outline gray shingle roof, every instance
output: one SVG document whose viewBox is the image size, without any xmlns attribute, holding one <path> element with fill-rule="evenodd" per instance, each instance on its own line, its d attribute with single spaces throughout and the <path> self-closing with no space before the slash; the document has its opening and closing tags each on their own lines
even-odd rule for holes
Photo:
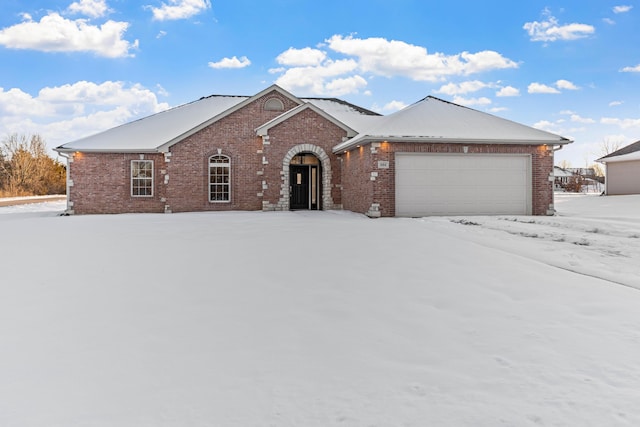
<svg viewBox="0 0 640 427">
<path fill-rule="evenodd" d="M 335 98 L 298 98 L 274 85 L 251 97 L 214 95 L 186 104 L 59 146 L 56 150 L 62 152 L 82 151 L 107 152 L 150 152 L 165 151 L 173 144 L 268 92 L 275 90 L 302 105 L 308 103 L 321 110 L 355 132 L 356 136 L 334 147 L 334 152 L 345 150 L 362 143 L 385 140 L 428 142 L 446 142 L 450 141 L 476 143 L 541 144 L 564 144 L 572 142 L 566 138 L 452 103 L 430 96 L 400 111 L 384 116 Z"/>
<path fill-rule="evenodd" d="M 433 97 L 429 96 L 422 100 L 404 109 L 382 118 L 368 128 L 361 131 L 359 135 L 352 139 L 334 147 L 334 152 L 348 149 L 365 142 L 386 140 L 395 141 L 438 142 L 450 141 L 476 143 L 543 144 L 565 144 L 571 141 L 563 137 L 482 112 Z"/>
<path fill-rule="evenodd" d="M 612 161 L 639 160 L 640 158 L 640 141 L 637 141 L 605 156 L 604 156 L 596 161 L 606 163 Z"/>
</svg>

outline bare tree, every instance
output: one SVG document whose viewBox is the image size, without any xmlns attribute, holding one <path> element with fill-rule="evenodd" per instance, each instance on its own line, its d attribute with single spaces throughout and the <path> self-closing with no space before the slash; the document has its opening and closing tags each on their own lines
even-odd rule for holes
<svg viewBox="0 0 640 427">
<path fill-rule="evenodd" d="M 60 194 L 65 193 L 65 166 L 47 155 L 45 141 L 37 134 L 32 136 L 13 134 L 6 137 L 0 145 L 0 192 L 9 196 Z"/>
<path fill-rule="evenodd" d="M 600 147 L 601 151 L 601 157 L 603 157 L 616 151 L 621 148 L 621 144 L 620 141 L 616 141 L 608 137 L 607 137 L 603 139 L 603 140 Z"/>
<path fill-rule="evenodd" d="M 559 167 L 563 169 L 567 169 L 571 167 L 571 162 L 565 159 L 560 162 Z"/>
</svg>

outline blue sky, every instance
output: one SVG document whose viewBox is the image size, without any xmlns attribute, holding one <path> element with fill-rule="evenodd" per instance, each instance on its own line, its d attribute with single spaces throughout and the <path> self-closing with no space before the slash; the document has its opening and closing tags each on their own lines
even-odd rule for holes
<svg viewBox="0 0 640 427">
<path fill-rule="evenodd" d="M 336 97 L 385 114 L 431 95 L 575 139 L 573 144 L 556 153 L 556 164 L 564 160 L 579 168 L 600 157 L 603 143 L 625 145 L 640 139 L 640 38 L 638 31 L 640 8 L 637 0 L 464 1 L 394 0 L 297 0 L 147 0 L 142 2 L 119 0 L 3 0 L 0 30 L 0 137 L 12 133 L 40 133 L 51 147 L 211 94 L 252 95 L 275 82 L 298 96 Z"/>
</svg>

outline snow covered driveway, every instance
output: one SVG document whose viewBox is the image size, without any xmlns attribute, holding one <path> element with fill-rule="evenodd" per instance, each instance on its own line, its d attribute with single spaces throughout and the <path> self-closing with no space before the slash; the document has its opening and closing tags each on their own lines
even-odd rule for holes
<svg viewBox="0 0 640 427">
<path fill-rule="evenodd" d="M 440 231 L 470 240 L 484 246 L 500 249 L 570 271 L 611 281 L 615 283 L 640 289 L 640 196 L 619 196 L 602 197 L 594 195 L 558 194 L 555 199 L 558 215 L 551 217 L 533 217 L 511 216 L 444 218 L 432 218 L 418 219 L 433 229 L 436 225 Z"/>
<path fill-rule="evenodd" d="M 639 268 L 640 198 L 558 197 L 558 217 L 371 219 L 347 212 L 215 213 L 57 217 L 64 204 L 0 209 L 0 426 L 430 426 L 640 426 L 640 313 Z M 613 209 L 601 208 L 602 203 L 617 203 Z"/>
</svg>

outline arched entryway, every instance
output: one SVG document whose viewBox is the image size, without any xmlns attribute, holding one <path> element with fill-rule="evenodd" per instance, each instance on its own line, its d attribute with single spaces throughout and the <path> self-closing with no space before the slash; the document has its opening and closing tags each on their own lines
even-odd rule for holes
<svg viewBox="0 0 640 427">
<path fill-rule="evenodd" d="M 321 189 L 322 185 L 321 178 L 321 165 L 319 160 L 313 153 L 299 153 L 291 159 L 289 168 L 290 200 L 290 210 L 321 210 Z"/>
<path fill-rule="evenodd" d="M 283 180 L 280 203 L 286 209 L 315 209 L 320 210 L 333 208 L 333 201 L 331 195 L 331 166 L 329 156 L 322 148 L 312 144 L 300 144 L 290 149 L 283 159 Z"/>
</svg>

